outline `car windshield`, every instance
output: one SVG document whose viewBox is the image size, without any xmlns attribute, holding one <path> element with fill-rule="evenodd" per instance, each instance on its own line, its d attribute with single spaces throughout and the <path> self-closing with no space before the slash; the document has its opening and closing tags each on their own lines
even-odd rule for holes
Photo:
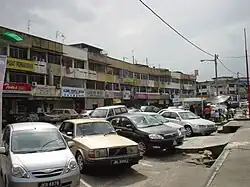
<svg viewBox="0 0 250 187">
<path fill-rule="evenodd" d="M 138 128 L 144 128 L 154 126 L 158 126 L 163 124 L 154 117 L 147 115 L 144 116 L 132 116 L 131 119 Z"/>
<path fill-rule="evenodd" d="M 62 114 L 63 112 L 63 110 L 52 110 L 50 114 L 53 115 Z"/>
<path fill-rule="evenodd" d="M 98 135 L 103 135 L 111 133 L 116 133 L 116 132 L 113 126 L 108 122 L 91 122 L 89 123 L 85 123 L 77 124 L 76 132 L 76 136 L 81 136 Z"/>
<path fill-rule="evenodd" d="M 198 119 L 200 117 L 191 112 L 179 112 L 179 114 L 183 120 L 196 119 Z"/>
<path fill-rule="evenodd" d="M 11 144 L 11 150 L 13 153 L 20 154 L 30 153 L 37 152 L 42 152 L 53 151 L 57 150 L 66 149 L 66 145 L 61 135 L 58 131 L 57 129 L 46 129 L 38 130 L 34 129 L 32 130 L 28 130 L 14 131 L 12 135 Z"/>
<path fill-rule="evenodd" d="M 108 111 L 108 109 L 96 109 L 92 112 L 91 117 L 96 118 L 106 118 Z"/>
<path fill-rule="evenodd" d="M 158 120 L 163 123 L 168 123 L 169 121 L 169 120 L 165 118 L 161 115 L 157 114 L 151 116 L 155 117 L 157 120 Z"/>
</svg>

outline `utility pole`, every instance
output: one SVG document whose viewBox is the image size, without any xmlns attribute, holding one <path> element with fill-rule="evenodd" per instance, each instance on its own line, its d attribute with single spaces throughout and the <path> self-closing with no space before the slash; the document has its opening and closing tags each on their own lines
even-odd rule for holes
<svg viewBox="0 0 250 187">
<path fill-rule="evenodd" d="M 146 65 L 148 66 L 149 65 L 147 56 L 146 58 Z"/>
<path fill-rule="evenodd" d="M 215 66 L 215 78 L 216 92 L 217 97 L 219 95 L 218 90 L 218 69 L 217 64 L 218 66 L 217 62 L 218 56 L 217 54 L 214 55 L 215 59 L 214 58 Z"/>
<path fill-rule="evenodd" d="M 30 33 L 31 24 L 31 20 L 28 20 L 28 33 Z"/>
<path fill-rule="evenodd" d="M 238 103 L 240 101 L 239 94 L 239 80 L 240 82 L 239 76 L 239 72 L 237 72 L 237 80 L 236 78 L 237 82 L 236 87 L 237 101 Z"/>
<path fill-rule="evenodd" d="M 250 115 L 250 103 L 249 105 L 250 101 L 250 92 L 249 77 L 249 71 L 248 62 L 248 58 L 247 43 L 247 37 L 246 30 L 244 27 L 244 33 L 245 47 L 245 54 L 246 68 L 247 80 L 248 94 L 248 112 L 249 114 L 247 115 Z"/>
<path fill-rule="evenodd" d="M 135 64 L 135 60 L 134 51 L 132 49 L 132 60 L 133 64 Z"/>
</svg>

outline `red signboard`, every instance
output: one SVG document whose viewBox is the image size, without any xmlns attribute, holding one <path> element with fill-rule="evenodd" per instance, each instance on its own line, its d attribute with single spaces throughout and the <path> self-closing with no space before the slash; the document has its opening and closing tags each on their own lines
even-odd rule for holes
<svg viewBox="0 0 250 187">
<path fill-rule="evenodd" d="M 21 83 L 5 83 L 3 86 L 3 90 L 14 91 L 20 91 L 18 92 L 22 91 L 25 92 L 30 91 L 32 90 L 32 86 L 31 84 Z"/>
</svg>

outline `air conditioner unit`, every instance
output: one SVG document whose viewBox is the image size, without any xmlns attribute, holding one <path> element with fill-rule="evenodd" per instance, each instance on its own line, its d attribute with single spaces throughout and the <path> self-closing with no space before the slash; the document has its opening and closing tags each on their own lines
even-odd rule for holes
<svg viewBox="0 0 250 187">
<path fill-rule="evenodd" d="M 35 87 L 37 86 L 37 82 L 32 82 L 32 86 Z"/>
<path fill-rule="evenodd" d="M 59 85 L 58 83 L 56 86 L 57 89 L 60 89 L 61 87 L 60 83 Z"/>
</svg>

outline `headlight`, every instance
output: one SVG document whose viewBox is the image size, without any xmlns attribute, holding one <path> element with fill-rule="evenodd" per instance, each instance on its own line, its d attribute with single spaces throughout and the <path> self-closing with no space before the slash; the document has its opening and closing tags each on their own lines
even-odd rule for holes
<svg viewBox="0 0 250 187">
<path fill-rule="evenodd" d="M 198 125 L 198 127 L 202 128 L 206 128 L 206 125 Z"/>
<path fill-rule="evenodd" d="M 29 178 L 30 177 L 27 172 L 24 168 L 18 165 L 13 165 L 12 170 L 12 176 L 19 178 Z"/>
<path fill-rule="evenodd" d="M 158 139 L 156 140 L 164 139 L 163 136 L 156 134 L 150 134 L 149 137 L 151 139 Z"/>
<path fill-rule="evenodd" d="M 71 160 L 69 161 L 66 169 L 65 172 L 68 173 L 71 171 L 73 171 L 77 169 L 77 167 L 78 167 L 76 162 L 74 158 L 71 158 L 73 159 L 69 159 Z"/>
<path fill-rule="evenodd" d="M 95 150 L 91 150 L 88 155 L 90 159 L 91 158 L 95 158 L 106 157 L 107 155 L 107 149 L 97 149 Z"/>
<path fill-rule="evenodd" d="M 138 146 L 129 146 L 131 147 L 127 147 L 127 154 L 134 154 L 138 153 Z"/>
<path fill-rule="evenodd" d="M 177 131 L 179 136 L 183 135 L 182 134 L 181 129 L 178 129 Z"/>
</svg>

